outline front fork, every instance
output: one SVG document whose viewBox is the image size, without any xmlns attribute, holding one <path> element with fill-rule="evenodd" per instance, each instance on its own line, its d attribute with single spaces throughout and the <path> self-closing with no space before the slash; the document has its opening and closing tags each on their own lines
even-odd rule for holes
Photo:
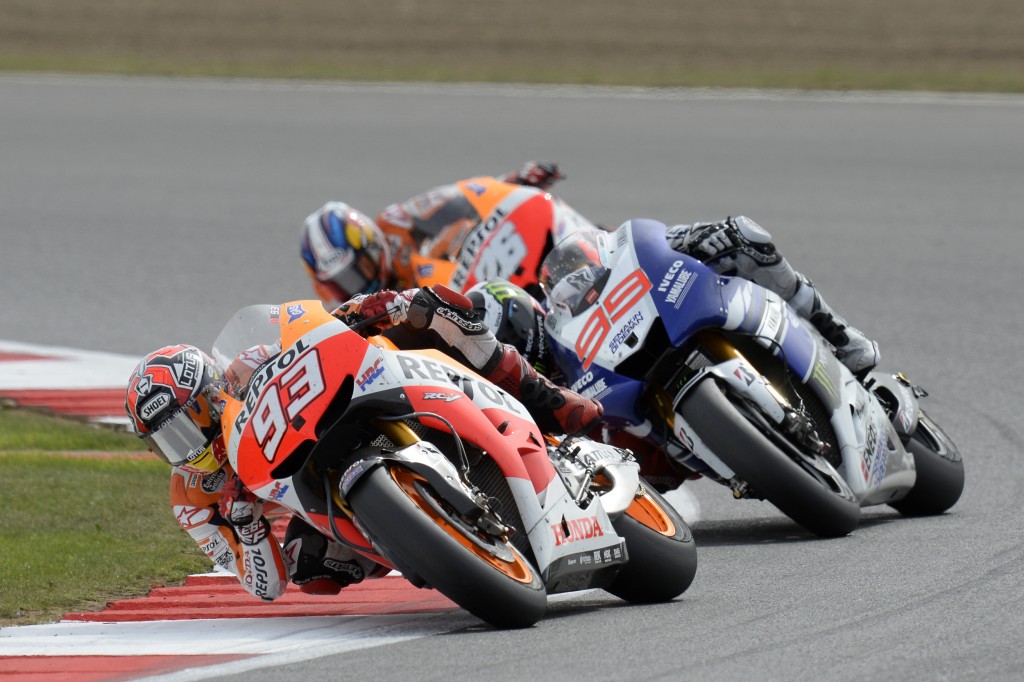
<svg viewBox="0 0 1024 682">
<path fill-rule="evenodd" d="M 685 449 L 704 462 L 725 482 L 729 484 L 737 498 L 746 495 L 746 483 L 736 480 L 735 473 L 710 450 L 684 420 L 676 408 L 688 393 L 701 381 L 712 380 L 727 387 L 729 392 L 744 399 L 754 420 L 763 422 L 762 430 L 776 430 L 785 436 L 781 441 L 773 439 L 788 455 L 816 469 L 820 474 L 833 479 L 838 486 L 842 478 L 826 459 L 832 448 L 819 438 L 812 421 L 803 411 L 796 408 L 724 337 L 708 332 L 700 332 L 695 337 L 699 347 L 703 349 L 701 367 L 690 366 L 691 374 L 680 389 L 671 398 L 670 411 L 662 409 L 664 416 L 669 419 L 673 435 Z"/>
</svg>

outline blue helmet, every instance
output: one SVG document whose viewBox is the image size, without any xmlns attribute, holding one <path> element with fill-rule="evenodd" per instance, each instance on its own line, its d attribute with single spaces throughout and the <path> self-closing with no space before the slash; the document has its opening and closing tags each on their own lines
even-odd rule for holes
<svg viewBox="0 0 1024 682">
<path fill-rule="evenodd" d="M 390 255 L 383 232 L 370 218 L 342 202 L 329 202 L 307 217 L 304 224 L 301 251 L 307 272 L 313 280 L 316 291 L 324 303 L 339 304 L 360 293 L 370 293 L 389 286 L 392 272 Z"/>
</svg>

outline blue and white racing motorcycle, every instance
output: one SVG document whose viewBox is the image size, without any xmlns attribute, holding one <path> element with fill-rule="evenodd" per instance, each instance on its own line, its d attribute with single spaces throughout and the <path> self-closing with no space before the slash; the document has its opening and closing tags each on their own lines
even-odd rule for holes
<svg viewBox="0 0 1024 682">
<path fill-rule="evenodd" d="M 861 382 L 835 357 L 832 347 L 779 296 L 745 279 L 722 277 L 699 261 L 669 248 L 663 223 L 633 219 L 611 233 L 581 232 L 563 241 L 544 259 L 541 276 L 550 310 L 545 323 L 556 362 L 571 387 L 602 402 L 608 424 L 658 443 L 673 461 L 731 488 L 735 498 L 766 499 L 799 524 L 819 536 L 842 536 L 858 525 L 861 507 L 887 503 L 905 515 L 939 514 L 955 504 L 965 485 L 962 460 L 955 445 L 918 405 L 925 392 L 901 375 L 873 371 Z"/>
</svg>

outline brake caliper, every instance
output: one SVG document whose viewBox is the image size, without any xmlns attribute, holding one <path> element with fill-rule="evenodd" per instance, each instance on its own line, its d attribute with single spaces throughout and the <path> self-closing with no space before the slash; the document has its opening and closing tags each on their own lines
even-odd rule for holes
<svg viewBox="0 0 1024 682">
<path fill-rule="evenodd" d="M 826 457 L 831 451 L 831 445 L 821 440 L 818 436 L 811 419 L 804 413 L 791 408 L 786 408 L 786 415 L 781 426 L 785 433 L 801 446 L 816 454 Z"/>
</svg>

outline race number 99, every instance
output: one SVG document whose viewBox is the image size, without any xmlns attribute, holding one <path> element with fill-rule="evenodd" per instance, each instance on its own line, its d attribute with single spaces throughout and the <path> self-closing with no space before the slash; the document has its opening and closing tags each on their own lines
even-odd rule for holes
<svg viewBox="0 0 1024 682">
<path fill-rule="evenodd" d="M 612 324 L 623 318 L 653 288 L 650 280 L 641 269 L 632 272 L 603 296 L 600 305 L 587 320 L 577 339 L 575 350 L 584 370 L 589 368 L 612 328 Z"/>
</svg>

